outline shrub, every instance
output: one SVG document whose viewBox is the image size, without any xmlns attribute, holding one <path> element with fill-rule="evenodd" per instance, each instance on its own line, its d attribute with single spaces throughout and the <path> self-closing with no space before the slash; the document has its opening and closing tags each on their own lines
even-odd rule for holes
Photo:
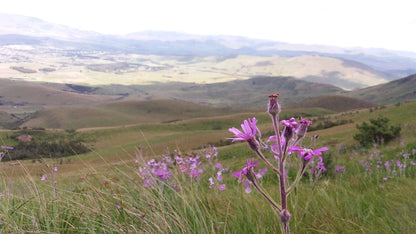
<svg viewBox="0 0 416 234">
<path fill-rule="evenodd" d="M 370 123 L 364 122 L 361 125 L 357 123 L 356 128 L 360 131 L 352 137 L 356 140 L 363 146 L 368 146 L 374 143 L 386 143 L 391 140 L 399 136 L 400 135 L 401 127 L 399 126 L 393 126 L 389 125 L 389 119 L 381 116 L 376 119 L 370 119 Z"/>
</svg>

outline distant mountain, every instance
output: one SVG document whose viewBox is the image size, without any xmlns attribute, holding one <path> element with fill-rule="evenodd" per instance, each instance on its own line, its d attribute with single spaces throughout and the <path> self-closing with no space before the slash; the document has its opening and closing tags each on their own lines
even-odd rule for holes
<svg viewBox="0 0 416 234">
<path fill-rule="evenodd" d="M 372 102 L 379 104 L 390 104 L 407 101 L 408 100 L 416 100 L 416 74 L 410 76 L 400 79 L 392 81 L 388 83 L 374 86 L 348 92 L 342 94 L 351 97 L 353 97 Z"/>
<path fill-rule="evenodd" d="M 37 18 L 18 15 L 8 14 L 4 14 L 0 13 L 0 35 L 10 34 L 14 34 L 30 36 L 37 37 L 47 37 L 51 38 L 69 40 L 73 40 L 79 38 L 85 38 L 89 37 L 100 36 L 100 34 L 95 32 L 79 30 L 77 29 L 62 25 L 46 22 Z"/>
<path fill-rule="evenodd" d="M 150 31 L 139 32 L 122 35 L 104 35 L 93 32 L 80 30 L 61 25 L 49 23 L 36 18 L 16 15 L 0 14 L 0 46 L 21 45 L 30 45 L 38 47 L 77 51 L 102 51 L 114 53 L 132 53 L 146 55 L 179 56 L 232 56 L 236 55 L 267 56 L 300 57 L 306 55 L 317 55 L 321 57 L 329 57 L 341 59 L 346 61 L 345 65 L 349 66 L 355 62 L 354 66 L 362 66 L 367 72 L 371 69 L 381 77 L 385 82 L 416 73 L 416 53 L 381 49 L 353 48 L 345 48 L 323 45 L 310 45 L 296 44 L 235 36 L 219 35 L 204 36 L 176 32 Z M 335 84 L 339 83 L 339 75 L 328 70 L 331 75 L 327 73 L 320 75 L 312 75 L 306 80 Z M 350 85 L 340 87 L 355 88 L 364 86 L 356 86 L 353 81 Z M 355 76 L 350 78 L 360 79 Z"/>
</svg>

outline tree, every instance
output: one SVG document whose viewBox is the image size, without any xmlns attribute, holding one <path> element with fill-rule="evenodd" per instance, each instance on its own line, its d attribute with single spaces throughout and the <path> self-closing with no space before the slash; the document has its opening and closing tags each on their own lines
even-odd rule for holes
<svg viewBox="0 0 416 234">
<path fill-rule="evenodd" d="M 357 123 L 356 127 L 360 132 L 352 137 L 359 142 L 362 146 L 367 146 L 373 143 L 386 143 L 391 140 L 399 136 L 400 135 L 401 127 L 399 126 L 390 126 L 389 123 L 390 120 L 388 118 L 379 116 L 377 119 L 370 119 L 370 123 L 364 122 L 361 125 Z"/>
</svg>

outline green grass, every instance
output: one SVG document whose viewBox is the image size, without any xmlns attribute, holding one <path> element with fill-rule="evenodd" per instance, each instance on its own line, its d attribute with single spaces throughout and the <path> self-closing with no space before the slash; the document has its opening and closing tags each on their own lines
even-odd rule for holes
<svg viewBox="0 0 416 234">
<path fill-rule="evenodd" d="M 263 113 L 243 113 L 225 116 L 185 120 L 171 123 L 142 125 L 121 128 L 85 130 L 78 133 L 94 139 L 95 153 L 74 156 L 60 164 L 55 160 L 44 159 L 44 163 L 25 161 L 14 164 L 7 162 L 0 163 L 1 180 L 0 189 L 0 231 L 6 233 L 176 233 L 280 233 L 278 216 L 267 202 L 255 191 L 248 195 L 234 177 L 230 177 L 231 171 L 223 175 L 227 189 L 221 192 L 208 187 L 208 177 L 215 175 L 214 168 L 204 161 L 204 172 L 198 180 L 193 180 L 180 173 L 175 173 L 171 182 L 150 188 L 143 188 L 135 154 L 140 145 L 145 147 L 144 160 L 158 158 L 168 146 L 171 152 L 175 149 L 195 154 L 198 146 L 230 137 L 227 127 L 238 126 L 246 117 L 258 117 L 262 132 L 270 129 L 268 117 Z M 289 209 L 292 216 L 290 225 L 293 233 L 410 233 L 416 229 L 416 202 L 411 199 L 411 195 L 416 193 L 416 168 L 410 165 L 409 160 L 416 160 L 414 155 L 409 159 L 406 173 L 395 175 L 382 169 L 369 175 L 359 161 L 368 159 L 376 150 L 359 148 L 351 139 L 356 130 L 354 124 L 381 115 L 388 117 L 394 124 L 403 123 L 402 139 L 377 148 L 386 160 L 396 159 L 401 151 L 414 149 L 416 140 L 415 101 L 398 106 L 394 105 L 371 111 L 367 109 L 328 116 L 333 119 L 353 119 L 354 123 L 308 133 L 322 135 L 316 147 L 329 146 L 331 150 L 323 155 L 331 159 L 327 173 L 315 184 L 311 184 L 306 176 L 289 198 Z M 218 161 L 235 171 L 244 165 L 244 159 L 254 156 L 245 143 L 236 143 L 219 148 Z M 274 198 L 279 199 L 279 190 L 275 176 L 269 172 L 263 179 L 263 185 Z M 59 168 L 55 178 L 48 177 L 48 181 L 41 181 L 41 175 L 50 173 L 54 163 Z M 334 164 L 347 166 L 342 176 L 333 172 Z M 52 184 L 55 179 L 58 185 Z M 178 186 L 172 186 L 175 181 Z"/>
</svg>

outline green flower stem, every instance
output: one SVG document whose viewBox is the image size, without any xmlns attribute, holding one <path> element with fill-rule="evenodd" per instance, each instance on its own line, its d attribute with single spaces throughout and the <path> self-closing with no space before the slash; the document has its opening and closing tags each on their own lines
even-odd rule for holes
<svg viewBox="0 0 416 234">
<path fill-rule="evenodd" d="M 287 157 L 287 154 L 288 142 L 285 142 L 284 148 L 283 151 L 283 155 L 284 153 L 282 161 L 283 163 Z"/>
<path fill-rule="evenodd" d="M 304 166 L 306 165 L 303 165 L 301 170 L 299 170 L 299 171 L 294 182 L 292 184 L 288 189 L 286 193 L 288 195 L 292 192 L 299 182 L 304 172 L 306 167 Z"/>
<path fill-rule="evenodd" d="M 274 201 L 269 194 L 267 194 L 261 185 L 259 185 L 256 179 L 251 180 L 251 181 L 255 187 L 260 193 L 260 194 L 268 200 L 274 208 L 276 208 L 279 213 L 280 213 L 282 209 L 281 206 Z"/>
<path fill-rule="evenodd" d="M 279 169 L 275 168 L 265 157 L 257 148 L 255 151 L 255 152 L 266 164 L 269 168 L 277 174 L 280 175 L 280 173 Z"/>
</svg>

